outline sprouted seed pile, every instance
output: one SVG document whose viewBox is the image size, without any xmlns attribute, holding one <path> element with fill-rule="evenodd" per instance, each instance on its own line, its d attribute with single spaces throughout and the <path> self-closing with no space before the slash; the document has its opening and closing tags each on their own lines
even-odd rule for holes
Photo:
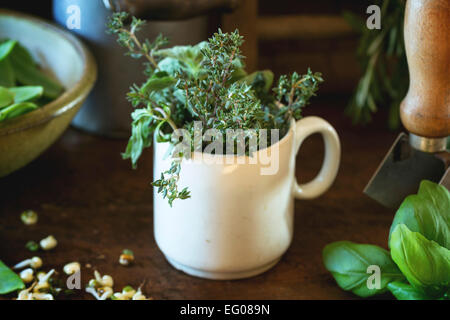
<svg viewBox="0 0 450 320">
<path fill-rule="evenodd" d="M 117 36 L 119 44 L 127 49 L 127 54 L 136 59 L 145 58 L 144 66 L 147 81 L 140 85 L 133 84 L 127 98 L 136 109 L 132 114 L 132 133 L 122 158 L 130 159 L 134 168 L 143 150 L 151 145 L 153 138 L 158 142 L 178 143 L 172 132 L 179 128 L 186 129 L 193 137 L 195 127 L 193 122 L 201 122 L 203 131 L 210 129 L 218 129 L 222 135 L 236 144 L 237 137 L 227 137 L 226 129 L 244 129 L 246 139 L 256 135 L 258 142 L 260 129 L 279 129 L 281 138 L 288 130 L 292 119 L 299 120 L 302 116 L 302 110 L 316 93 L 323 79 L 320 73 L 313 73 L 310 69 L 304 76 L 295 72 L 290 75 L 282 75 L 272 90 L 274 75 L 268 70 L 248 74 L 245 70 L 244 57 L 241 52 L 240 48 L 244 40 L 237 30 L 231 33 L 223 33 L 220 29 L 209 40 L 193 46 L 177 46 L 170 48 L 164 48 L 168 42 L 161 34 L 153 41 L 139 39 L 137 33 L 146 22 L 133 17 L 130 26 L 124 25 L 129 16 L 125 13 L 115 13 L 108 23 L 109 32 Z M 187 187 L 179 191 L 177 183 L 179 179 L 183 154 L 172 154 L 172 167 L 165 172 L 153 184 L 171 206 L 175 199 L 186 199 L 191 196 Z M 191 151 L 198 151 L 198 147 L 191 143 Z M 250 151 L 246 143 L 246 154 Z"/>
<path fill-rule="evenodd" d="M 45 264 L 39 256 L 33 256 L 22 261 L 16 264 L 10 269 L 0 260 L 0 295 L 17 292 L 16 300 L 54 300 L 60 295 L 68 296 L 73 294 L 75 290 L 65 289 L 67 283 L 58 277 L 59 274 L 54 268 L 46 272 L 41 270 Z M 125 286 L 120 292 L 114 292 L 114 279 L 109 275 L 102 275 L 95 269 L 93 278 L 88 282 L 85 291 L 93 296 L 96 300 L 151 300 L 152 298 L 146 297 L 142 291 L 142 285 L 135 289 L 129 285 Z M 54 249 L 58 242 L 54 236 L 48 236 L 40 241 L 40 245 L 33 241 L 29 241 L 26 246 L 27 248 L 32 247 L 33 251 Z M 23 223 L 28 226 L 35 224 L 38 220 L 38 216 L 35 211 L 29 210 L 22 213 L 20 217 Z M 62 270 L 67 276 L 71 276 L 81 271 L 81 264 L 76 261 L 72 261 L 63 266 Z M 134 260 L 134 255 L 131 250 L 125 249 L 120 256 L 119 264 L 128 266 L 132 264 Z M 86 268 L 91 268 L 91 264 L 86 264 Z"/>
</svg>

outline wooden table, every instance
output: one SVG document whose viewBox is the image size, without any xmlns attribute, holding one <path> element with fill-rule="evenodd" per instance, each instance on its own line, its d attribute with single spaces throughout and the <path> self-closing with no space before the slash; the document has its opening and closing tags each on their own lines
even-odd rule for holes
<svg viewBox="0 0 450 320">
<path fill-rule="evenodd" d="M 318 115 L 330 121 L 340 134 L 343 152 L 340 172 L 333 187 L 321 198 L 309 201 L 295 201 L 295 232 L 293 243 L 278 265 L 264 274 L 250 279 L 235 281 L 215 281 L 193 278 L 173 269 L 166 261 L 156 245 L 153 237 L 152 210 L 152 193 L 149 184 L 152 180 L 152 153 L 149 149 L 142 158 L 136 171 L 131 170 L 130 163 L 121 159 L 120 152 L 124 150 L 127 141 L 102 138 L 70 128 L 61 139 L 38 159 L 23 169 L 0 180 L 0 258 L 9 266 L 33 255 L 24 247 L 28 240 L 38 241 L 50 234 L 54 235 L 60 244 L 52 251 L 39 253 L 45 264 L 44 269 L 56 268 L 63 278 L 62 268 L 65 263 L 76 261 L 82 262 L 82 282 L 84 286 L 92 276 L 94 269 L 114 277 L 116 292 L 127 284 L 137 287 L 145 280 L 143 291 L 156 299 L 350 299 L 355 297 L 339 289 L 322 264 L 321 252 L 324 246 L 332 241 L 343 240 L 375 244 L 386 247 L 389 227 L 395 213 L 382 207 L 364 195 L 362 190 L 396 136 L 385 127 L 385 115 L 378 114 L 376 122 L 366 127 L 355 126 L 343 115 L 344 99 L 327 99 L 315 102 L 305 111 L 305 115 Z M 323 153 L 321 137 L 313 136 L 305 142 L 297 159 L 297 175 L 301 182 L 312 178 L 321 164 Z M 20 219 L 20 212 L 26 209 L 33 209 L 39 213 L 39 223 L 33 226 L 25 226 Z M 133 249 L 137 262 L 131 267 L 119 266 L 118 257 L 124 248 Z M 80 290 L 72 298 L 93 298 Z"/>
</svg>

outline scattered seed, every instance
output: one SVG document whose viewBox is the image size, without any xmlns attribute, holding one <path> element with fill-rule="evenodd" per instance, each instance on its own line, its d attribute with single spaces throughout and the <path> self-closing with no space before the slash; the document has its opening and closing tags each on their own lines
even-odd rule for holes
<svg viewBox="0 0 450 320">
<path fill-rule="evenodd" d="M 121 255 L 120 255 L 119 259 L 119 263 L 122 265 L 127 266 L 134 262 L 134 254 L 131 250 L 125 249 Z"/>
<path fill-rule="evenodd" d="M 41 240 L 40 243 L 41 248 L 45 250 L 50 250 L 56 247 L 57 245 L 57 241 L 54 237 L 54 236 L 51 235 Z"/>
<path fill-rule="evenodd" d="M 21 213 L 21 218 L 22 222 L 26 225 L 31 225 L 36 224 L 38 220 L 38 216 L 36 212 L 32 210 L 27 210 Z"/>
<path fill-rule="evenodd" d="M 20 277 L 23 281 L 25 283 L 29 283 L 33 281 L 34 279 L 34 270 L 30 268 L 27 268 L 20 272 Z"/>
<path fill-rule="evenodd" d="M 29 251 L 34 252 L 38 251 L 39 249 L 39 245 L 34 241 L 28 241 L 25 246 Z"/>
<path fill-rule="evenodd" d="M 63 271 L 68 275 L 71 275 L 77 272 L 79 272 L 81 267 L 79 263 L 77 262 L 72 262 L 67 264 L 63 267 Z"/>
</svg>

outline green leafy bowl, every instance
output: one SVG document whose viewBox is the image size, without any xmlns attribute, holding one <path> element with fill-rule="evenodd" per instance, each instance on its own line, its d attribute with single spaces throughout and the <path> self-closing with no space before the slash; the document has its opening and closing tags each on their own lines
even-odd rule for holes
<svg viewBox="0 0 450 320">
<path fill-rule="evenodd" d="M 66 129 L 91 90 L 97 77 L 97 68 L 94 58 L 82 42 L 68 32 L 37 18 L 19 13 L 0 9 L 0 39 L 7 38 L 17 40 L 30 51 L 34 59 L 44 71 L 52 75 L 64 86 L 65 90 L 58 98 L 36 110 L 16 118 L 0 122 L 0 177 L 5 176 L 26 165 L 35 159 L 56 141 Z"/>
</svg>

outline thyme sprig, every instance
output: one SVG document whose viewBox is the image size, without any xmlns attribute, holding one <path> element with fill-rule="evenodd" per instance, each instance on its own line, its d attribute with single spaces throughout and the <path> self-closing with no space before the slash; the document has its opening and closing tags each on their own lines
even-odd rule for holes
<svg viewBox="0 0 450 320">
<path fill-rule="evenodd" d="M 194 46 L 179 46 L 163 49 L 168 40 L 159 35 L 153 42 L 139 40 L 136 34 L 146 22 L 132 17 L 130 26 L 126 26 L 128 15 L 124 13 L 117 13 L 112 16 L 108 26 L 111 33 L 117 35 L 118 43 L 127 49 L 127 54 L 136 59 L 144 58 L 147 81 L 140 85 L 133 84 L 127 97 L 136 110 L 132 114 L 132 133 L 123 158 L 131 160 L 134 168 L 144 148 L 150 147 L 153 138 L 158 142 L 167 142 L 173 145 L 177 142 L 172 134 L 178 128 L 186 129 L 193 137 L 197 130 L 194 122 L 201 121 L 202 130 L 217 129 L 228 142 L 227 129 L 243 129 L 247 138 L 255 135 L 259 140 L 259 129 L 280 129 L 282 135 L 288 131 L 292 119 L 299 120 L 302 116 L 302 109 L 316 93 L 319 85 L 323 80 L 320 73 L 314 73 L 309 70 L 304 76 L 294 73 L 290 76 L 281 76 L 277 85 L 272 91 L 273 73 L 267 70 L 249 74 L 245 72 L 244 58 L 240 49 L 244 39 L 237 30 L 231 33 L 223 33 L 220 29 L 206 42 L 202 42 Z M 152 183 L 159 193 L 172 205 L 175 199 L 186 199 L 190 197 L 190 193 L 186 187 L 180 190 L 178 185 L 184 153 L 172 154 L 172 166 L 162 173 L 160 178 Z M 198 146 L 191 142 L 191 151 L 203 151 L 204 144 Z M 255 150 L 249 150 L 248 138 L 244 148 L 247 154 Z M 237 144 L 237 137 L 230 137 Z M 232 151 L 237 153 L 237 147 Z"/>
</svg>

